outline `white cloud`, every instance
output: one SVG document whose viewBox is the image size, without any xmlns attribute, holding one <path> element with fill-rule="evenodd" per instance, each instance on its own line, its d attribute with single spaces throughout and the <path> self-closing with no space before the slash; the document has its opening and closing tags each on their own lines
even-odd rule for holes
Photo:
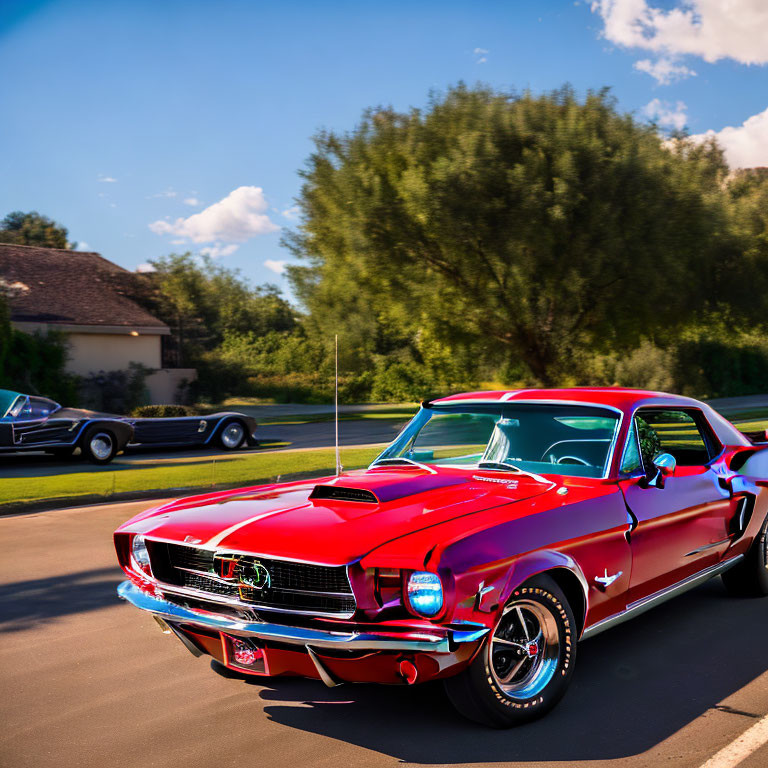
<svg viewBox="0 0 768 768">
<path fill-rule="evenodd" d="M 198 206 L 202 203 L 195 197 L 188 197 L 183 200 L 184 204 L 191 206 Z"/>
<path fill-rule="evenodd" d="M 281 212 L 282 216 L 290 220 L 299 220 L 300 210 L 299 206 L 295 205 L 286 209 Z"/>
<path fill-rule="evenodd" d="M 224 245 L 221 243 L 217 243 L 200 249 L 200 253 L 215 258 L 224 257 L 232 254 L 240 247 L 235 244 Z"/>
<path fill-rule="evenodd" d="M 688 67 L 667 57 L 662 57 L 653 62 L 651 59 L 645 59 L 635 62 L 634 68 L 650 75 L 661 85 L 668 85 L 677 80 L 698 74 Z"/>
<path fill-rule="evenodd" d="M 90 247 L 88 243 L 84 241 L 78 241 L 76 250 L 84 252 L 88 251 Z"/>
<path fill-rule="evenodd" d="M 677 60 L 684 55 L 698 56 L 711 64 L 725 58 L 744 64 L 768 64 L 768 3 L 762 0 L 675 0 L 659 8 L 660 0 L 592 0 L 592 11 L 600 15 L 604 23 L 603 35 L 617 45 L 654 52 L 659 58 L 656 63 L 646 60 L 638 63 L 637 68 L 652 75 L 664 84 L 678 78 L 695 74 Z"/>
<path fill-rule="evenodd" d="M 264 265 L 270 270 L 279 275 L 284 274 L 287 261 L 271 260 L 265 260 Z"/>
<path fill-rule="evenodd" d="M 104 183 L 116 183 L 117 179 L 113 177 L 101 174 L 100 174 L 98 178 L 98 181 Z"/>
<path fill-rule="evenodd" d="M 148 273 L 156 271 L 154 266 L 149 263 L 142 263 L 137 266 L 136 271 L 140 273 Z"/>
<path fill-rule="evenodd" d="M 164 198 L 174 198 L 177 196 L 177 192 L 171 187 L 169 187 L 164 190 L 160 192 L 152 194 L 147 196 L 147 199 Z"/>
<path fill-rule="evenodd" d="M 169 234 L 188 239 L 196 243 L 212 243 L 216 241 L 244 242 L 254 236 L 278 231 L 279 227 L 273 223 L 265 213 L 268 207 L 261 187 L 241 186 L 233 191 L 222 200 L 187 218 L 178 218 L 172 222 L 161 220 L 150 223 L 149 228 L 157 234 Z"/>
<path fill-rule="evenodd" d="M 473 50 L 474 55 L 477 56 L 476 63 L 479 64 L 486 63 L 488 60 L 487 56 L 490 52 L 489 50 L 482 48 L 478 47 Z"/>
<path fill-rule="evenodd" d="M 687 121 L 686 108 L 685 102 L 677 101 L 674 106 L 669 102 L 660 100 L 656 97 L 642 109 L 642 113 L 661 127 L 678 130 L 682 130 L 685 126 Z"/>
<path fill-rule="evenodd" d="M 749 118 L 740 126 L 728 126 L 719 131 L 710 130 L 702 134 L 698 134 L 690 137 L 694 140 L 702 141 L 708 138 L 714 137 L 724 149 L 728 164 L 733 168 L 768 167 L 768 108 L 762 112 Z"/>
</svg>

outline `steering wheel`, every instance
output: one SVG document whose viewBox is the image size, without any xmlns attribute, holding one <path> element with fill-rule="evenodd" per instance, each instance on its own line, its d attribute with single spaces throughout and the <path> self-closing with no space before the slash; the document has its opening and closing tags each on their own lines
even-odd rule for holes
<svg viewBox="0 0 768 768">
<path fill-rule="evenodd" d="M 570 456 L 564 456 L 557 459 L 556 464 L 565 464 L 580 465 L 589 467 L 593 466 L 588 462 L 580 457 Z"/>
<path fill-rule="evenodd" d="M 580 457 L 574 456 L 563 456 L 556 458 L 554 454 L 550 453 L 549 456 L 550 463 L 561 465 L 579 465 L 589 467 L 595 466 Z"/>
</svg>

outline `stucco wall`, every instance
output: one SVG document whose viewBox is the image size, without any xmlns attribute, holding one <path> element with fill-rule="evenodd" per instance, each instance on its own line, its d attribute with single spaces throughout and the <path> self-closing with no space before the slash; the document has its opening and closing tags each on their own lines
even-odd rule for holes
<svg viewBox="0 0 768 768">
<path fill-rule="evenodd" d="M 85 376 L 102 371 L 125 370 L 130 362 L 139 363 L 147 367 L 156 369 L 161 367 L 161 337 L 157 335 L 142 334 L 137 336 L 115 334 L 81 333 L 72 332 L 67 335 L 70 348 L 67 370 L 72 373 Z"/>
<path fill-rule="evenodd" d="M 152 404 L 174 404 L 184 399 L 185 392 L 178 389 L 184 382 L 188 385 L 197 379 L 197 369 L 160 369 L 146 377 L 145 384 Z"/>
</svg>

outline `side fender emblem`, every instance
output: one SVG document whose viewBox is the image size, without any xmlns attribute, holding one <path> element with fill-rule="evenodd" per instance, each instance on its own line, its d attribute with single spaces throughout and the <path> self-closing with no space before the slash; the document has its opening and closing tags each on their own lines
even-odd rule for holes
<svg viewBox="0 0 768 768">
<path fill-rule="evenodd" d="M 609 576 L 605 568 L 603 576 L 596 576 L 593 581 L 597 582 L 605 590 L 621 576 L 623 575 L 623 571 L 620 571 L 615 574 Z"/>
</svg>

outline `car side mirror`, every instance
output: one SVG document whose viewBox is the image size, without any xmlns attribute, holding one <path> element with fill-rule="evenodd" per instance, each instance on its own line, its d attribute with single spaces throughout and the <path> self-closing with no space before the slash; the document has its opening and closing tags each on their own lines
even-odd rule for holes
<svg viewBox="0 0 768 768">
<path fill-rule="evenodd" d="M 655 456 L 652 461 L 652 467 L 640 483 L 645 487 L 652 487 L 663 488 L 665 483 L 665 479 L 674 475 L 676 468 L 676 461 L 675 457 L 668 453 L 660 453 Z"/>
</svg>

